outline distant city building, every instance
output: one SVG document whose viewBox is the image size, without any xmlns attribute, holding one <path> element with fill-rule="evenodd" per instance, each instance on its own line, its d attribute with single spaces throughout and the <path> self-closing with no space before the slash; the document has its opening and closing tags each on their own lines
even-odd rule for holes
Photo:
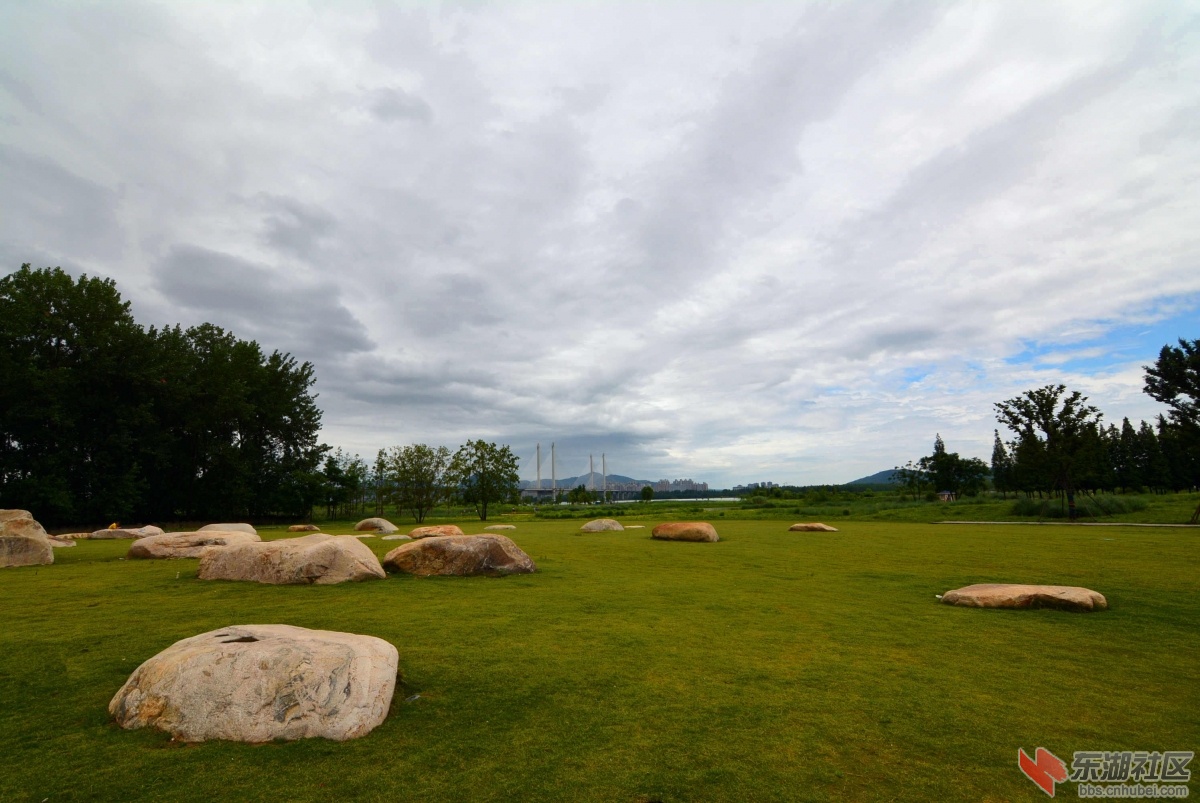
<svg viewBox="0 0 1200 803">
<path fill-rule="evenodd" d="M 707 492 L 709 487 L 707 483 L 697 483 L 690 479 L 684 479 L 670 480 L 662 479 L 652 485 L 655 492 L 664 493 L 679 491 L 694 492 Z"/>
<path fill-rule="evenodd" d="M 780 487 L 779 484 L 768 481 L 758 482 L 735 486 L 732 490 L 737 493 L 744 494 L 750 494 L 756 491 L 760 491 Z"/>
</svg>

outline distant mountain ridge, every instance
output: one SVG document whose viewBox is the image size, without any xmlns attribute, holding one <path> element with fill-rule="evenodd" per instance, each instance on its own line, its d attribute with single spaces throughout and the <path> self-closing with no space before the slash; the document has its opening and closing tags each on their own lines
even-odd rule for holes
<svg viewBox="0 0 1200 803">
<path fill-rule="evenodd" d="M 845 483 L 845 485 L 890 484 L 896 484 L 895 469 L 888 469 L 874 474 Z"/>
</svg>

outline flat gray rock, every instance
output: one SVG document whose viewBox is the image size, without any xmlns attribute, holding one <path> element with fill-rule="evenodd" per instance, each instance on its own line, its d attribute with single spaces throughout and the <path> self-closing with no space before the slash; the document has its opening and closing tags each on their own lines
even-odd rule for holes
<svg viewBox="0 0 1200 803">
<path fill-rule="evenodd" d="M 209 532 L 213 531 L 232 532 L 240 532 L 257 535 L 256 529 L 251 525 L 247 523 L 214 523 L 199 528 L 198 532 Z"/>
<path fill-rule="evenodd" d="M 463 531 L 456 525 L 434 525 L 430 526 L 423 526 L 413 529 L 409 534 L 410 538 L 415 539 L 419 539 L 435 537 L 456 536 L 464 535 Z"/>
<path fill-rule="evenodd" d="M 157 526 L 149 525 L 138 528 L 108 528 L 92 532 L 87 538 L 91 540 L 112 540 L 127 539 L 131 540 L 156 535 L 160 535 L 165 532 Z"/>
<path fill-rule="evenodd" d="M 165 533 L 161 535 L 150 536 L 134 541 L 127 553 L 127 558 L 140 559 L 199 558 L 206 549 L 213 547 L 224 547 L 233 544 L 256 542 L 262 541 L 258 535 L 235 531 L 198 531 L 191 532 Z"/>
<path fill-rule="evenodd" d="M 1053 608 L 1081 612 L 1099 611 L 1107 608 L 1106 598 L 1098 592 L 1082 587 L 1012 584 L 976 584 L 946 592 L 940 600 L 945 604 L 969 607 L 1022 609 L 1029 608 Z"/>
</svg>

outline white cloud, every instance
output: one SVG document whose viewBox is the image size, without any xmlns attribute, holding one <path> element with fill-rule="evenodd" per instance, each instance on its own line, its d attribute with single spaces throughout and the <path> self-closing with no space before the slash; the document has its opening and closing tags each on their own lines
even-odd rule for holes
<svg viewBox="0 0 1200 803">
<path fill-rule="evenodd" d="M 1187 314 L 1200 292 L 1200 136 L 1200 53 L 1187 7 L 1175 4 L 800 4 L 424 6 L 122 5 L 7 5 L 0 19 L 0 256 L 113 276 L 146 323 L 213 321 L 316 364 L 328 441 L 364 451 L 417 439 L 453 445 L 478 436 L 510 442 L 531 459 L 534 441 L 558 441 L 577 474 L 590 451 L 608 453 L 610 470 L 641 477 L 688 476 L 716 483 L 845 481 L 925 453 L 937 431 L 960 453 L 990 455 L 993 402 L 1053 381 L 1084 389 L 1110 417 L 1149 417 L 1159 408 L 1141 393 L 1141 365 L 1155 357 L 1098 342 L 1117 327 Z"/>
</svg>

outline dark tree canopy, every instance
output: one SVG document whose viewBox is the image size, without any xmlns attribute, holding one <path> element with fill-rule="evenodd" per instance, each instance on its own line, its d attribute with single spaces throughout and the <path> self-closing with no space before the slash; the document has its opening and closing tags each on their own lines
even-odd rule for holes
<svg viewBox="0 0 1200 803">
<path fill-rule="evenodd" d="M 135 322 L 113 281 L 83 276 L 75 279 L 59 268 L 35 270 L 28 265 L 0 280 L 0 398 L 0 507 L 27 508 L 47 523 L 252 517 L 276 513 L 303 516 L 319 497 L 321 478 L 315 473 L 324 449 L 317 441 L 321 415 L 311 391 L 313 366 L 278 352 L 265 355 L 257 343 L 243 341 L 211 324 L 188 328 L 144 329 Z"/>
<path fill-rule="evenodd" d="M 1178 347 L 1167 345 L 1163 347 L 1156 363 L 1152 366 L 1142 366 L 1146 372 L 1144 393 L 1169 406 L 1171 423 L 1192 428 L 1200 427 L 1200 340 L 1190 341 L 1180 338 Z"/>
</svg>

